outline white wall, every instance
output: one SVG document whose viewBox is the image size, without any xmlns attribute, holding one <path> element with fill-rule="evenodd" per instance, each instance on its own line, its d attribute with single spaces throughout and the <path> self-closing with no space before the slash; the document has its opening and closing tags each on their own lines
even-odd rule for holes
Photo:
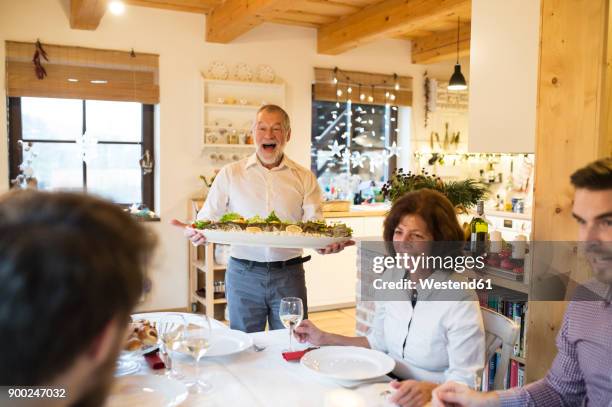
<svg viewBox="0 0 612 407">
<path fill-rule="evenodd" d="M 470 152 L 507 152 L 522 153 L 535 151 L 536 108 L 539 53 L 540 0 L 473 0 L 472 5 L 470 65 L 472 80 L 470 84 L 469 128 L 470 132 L 468 147 Z"/>
<path fill-rule="evenodd" d="M 338 66 L 343 69 L 409 75 L 414 76 L 414 105 L 412 111 L 413 135 L 423 131 L 422 80 L 424 66 L 410 65 L 410 42 L 398 40 L 383 40 L 337 56 L 317 55 L 316 50 L 316 30 L 307 28 L 266 24 L 255 29 L 228 45 L 213 44 L 204 42 L 205 19 L 202 15 L 128 6 L 124 16 L 105 15 L 97 31 L 70 30 L 68 16 L 69 0 L 0 0 L 0 40 L 35 41 L 38 37 L 42 42 L 69 45 L 148 52 L 160 54 L 160 94 L 158 138 L 158 207 L 163 223 L 151 225 L 160 235 L 160 252 L 152 273 L 154 281 L 153 293 L 142 309 L 161 309 L 187 306 L 187 247 L 181 232 L 168 225 L 171 218 L 185 219 L 187 215 L 187 199 L 197 193 L 200 185 L 197 177 L 208 164 L 201 151 L 201 134 L 202 108 L 200 71 L 205 70 L 211 61 L 218 60 L 228 63 L 246 62 L 252 65 L 269 64 L 287 84 L 287 107 L 293 123 L 293 136 L 286 152 L 302 165 L 310 166 L 311 86 L 314 66 L 329 67 Z M 0 146 L 0 192 L 8 187 L 7 146 L 4 141 Z M 0 87 L 0 138 L 6 140 L 5 85 Z M 5 66 L 0 62 L 0 77 L 4 82 Z M 4 60 L 4 45 L 0 49 L 0 61 Z"/>
</svg>

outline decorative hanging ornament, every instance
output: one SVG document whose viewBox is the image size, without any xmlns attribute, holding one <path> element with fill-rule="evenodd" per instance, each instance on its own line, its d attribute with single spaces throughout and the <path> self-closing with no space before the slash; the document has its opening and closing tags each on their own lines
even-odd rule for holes
<svg viewBox="0 0 612 407">
<path fill-rule="evenodd" d="M 398 154 L 401 149 L 401 148 L 397 146 L 396 142 L 394 141 L 390 147 L 388 149 L 389 155 L 388 157 L 390 158 L 394 156 L 398 156 Z"/>
<path fill-rule="evenodd" d="M 364 164 L 366 157 L 367 156 L 361 155 L 358 151 L 353 153 L 350 159 L 352 168 L 358 168 L 356 167 L 364 168 Z"/>
<path fill-rule="evenodd" d="M 341 151 L 346 147 L 344 144 L 340 145 L 337 140 L 334 140 L 333 145 L 332 143 L 329 147 L 333 156 L 339 156 L 341 155 Z"/>
</svg>

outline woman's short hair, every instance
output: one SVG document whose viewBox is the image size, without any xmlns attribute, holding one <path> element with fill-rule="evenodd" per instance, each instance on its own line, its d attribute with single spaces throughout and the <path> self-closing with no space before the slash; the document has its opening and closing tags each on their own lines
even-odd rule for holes
<svg viewBox="0 0 612 407">
<path fill-rule="evenodd" d="M 438 243 L 433 248 L 432 254 L 457 256 L 462 255 L 464 236 L 464 232 L 459 224 L 455 210 L 452 204 L 442 193 L 429 189 L 422 189 L 407 193 L 394 202 L 390 211 L 385 219 L 383 236 L 388 252 L 393 255 L 395 251 L 392 243 L 395 229 L 405 215 L 419 215 L 427 225 L 429 233 L 433 236 L 433 240 L 440 242 L 445 241 L 450 243 Z"/>
</svg>

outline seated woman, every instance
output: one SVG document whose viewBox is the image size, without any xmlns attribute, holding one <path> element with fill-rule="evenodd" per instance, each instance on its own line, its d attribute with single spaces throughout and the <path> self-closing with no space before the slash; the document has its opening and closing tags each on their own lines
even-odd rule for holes
<svg viewBox="0 0 612 407">
<path fill-rule="evenodd" d="M 377 301 L 375 314 L 370 331 L 366 337 L 349 337 L 321 331 L 310 320 L 304 320 L 295 330 L 295 335 L 300 342 L 309 342 L 315 345 L 341 345 L 367 347 L 387 353 L 396 360 L 395 375 L 407 380 L 391 383 L 396 390 L 391 401 L 403 406 L 417 406 L 426 404 L 431 398 L 431 391 L 440 383 L 451 380 L 475 387 L 485 363 L 485 337 L 481 312 L 476 294 L 471 289 L 450 295 L 445 291 L 423 288 L 417 283 L 416 289 L 406 294 L 406 301 Z M 447 252 L 449 246 L 460 247 L 455 253 L 461 255 L 464 236 L 451 203 L 445 196 L 433 190 L 424 189 L 406 194 L 395 202 L 385 220 L 383 236 L 390 256 L 394 256 L 398 253 L 427 253 L 435 256 L 442 244 Z M 466 281 L 463 277 L 446 270 L 421 268 L 412 273 L 406 273 L 406 277 L 416 282 L 420 279 Z"/>
</svg>

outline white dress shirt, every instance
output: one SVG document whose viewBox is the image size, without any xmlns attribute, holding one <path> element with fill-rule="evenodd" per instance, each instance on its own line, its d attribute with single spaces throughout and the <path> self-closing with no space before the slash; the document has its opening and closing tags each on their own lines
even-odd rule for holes
<svg viewBox="0 0 612 407">
<path fill-rule="evenodd" d="M 226 212 L 235 212 L 247 218 L 257 215 L 266 218 L 273 209 L 280 219 L 294 222 L 318 219 L 322 219 L 321 201 L 322 195 L 317 179 L 311 171 L 295 163 L 285 155 L 278 167 L 268 169 L 262 166 L 255 153 L 247 158 L 224 166 L 217 175 L 212 185 L 204 205 L 197 215 L 197 219 L 217 220 Z M 230 253 L 232 257 L 260 262 L 283 261 L 302 255 L 302 249 L 288 249 L 232 245 Z"/>
<path fill-rule="evenodd" d="M 395 374 L 401 378 L 440 383 L 451 380 L 463 383 L 475 389 L 485 363 L 485 336 L 482 317 L 476 294 L 472 290 L 461 291 L 462 301 L 442 301 L 449 294 L 439 290 L 421 289 L 417 283 L 418 298 L 414 310 L 407 292 L 405 301 L 378 301 L 372 326 L 367 336 L 371 348 L 388 353 L 396 362 Z M 429 277 L 439 281 L 451 280 L 462 281 L 461 277 L 437 270 Z"/>
</svg>

